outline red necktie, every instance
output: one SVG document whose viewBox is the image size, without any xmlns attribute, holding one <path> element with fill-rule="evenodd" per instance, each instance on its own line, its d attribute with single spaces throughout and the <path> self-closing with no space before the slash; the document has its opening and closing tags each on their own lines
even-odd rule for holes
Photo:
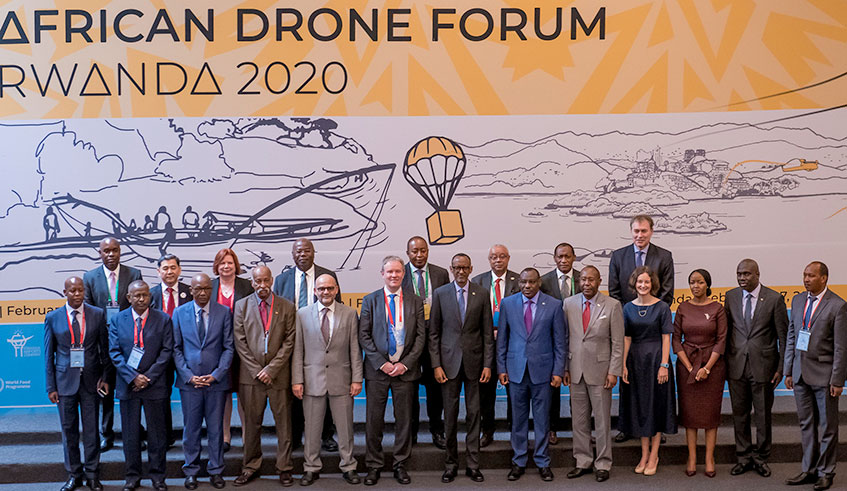
<svg viewBox="0 0 847 491">
<path fill-rule="evenodd" d="M 173 312 L 175 307 L 174 295 L 174 291 L 172 287 L 167 287 L 167 291 L 169 295 L 165 310 L 168 315 L 172 317 Z"/>
<path fill-rule="evenodd" d="M 585 304 L 584 310 L 582 314 L 583 331 L 586 332 L 590 321 L 590 302 L 586 301 Z"/>
<path fill-rule="evenodd" d="M 501 289 L 500 285 L 501 279 L 497 278 L 495 282 L 495 298 L 496 300 L 494 310 L 495 312 L 499 311 L 500 307 L 500 303 L 502 298 L 501 293 Z"/>
<path fill-rule="evenodd" d="M 268 331 L 268 306 L 265 300 L 262 300 L 259 306 L 260 313 L 263 323 L 264 328 L 266 334 Z"/>
</svg>

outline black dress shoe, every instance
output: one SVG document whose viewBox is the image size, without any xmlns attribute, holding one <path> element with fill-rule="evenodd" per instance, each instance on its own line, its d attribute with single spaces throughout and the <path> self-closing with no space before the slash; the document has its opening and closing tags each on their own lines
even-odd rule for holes
<svg viewBox="0 0 847 491">
<path fill-rule="evenodd" d="M 632 438 L 631 437 L 630 435 L 626 435 L 625 433 L 621 432 L 619 432 L 613 439 L 615 443 L 622 443 L 627 441 Z"/>
<path fill-rule="evenodd" d="M 82 477 L 75 477 L 71 476 L 63 486 L 60 491 L 72 491 L 81 486 L 82 486 Z"/>
<path fill-rule="evenodd" d="M 760 464 L 756 464 L 754 467 L 756 471 L 760 476 L 765 477 L 770 477 L 772 473 L 767 463 L 762 463 Z"/>
<path fill-rule="evenodd" d="M 321 449 L 327 452 L 335 452 L 339 450 L 338 444 L 333 437 L 331 437 L 322 440 Z"/>
<path fill-rule="evenodd" d="M 397 482 L 402 485 L 406 485 L 411 483 L 411 479 L 408 473 L 404 467 L 398 467 L 394 469 L 394 477 Z"/>
<path fill-rule="evenodd" d="M 738 462 L 740 463 L 735 464 L 730 471 L 730 474 L 734 476 L 742 474 L 753 468 L 753 462 L 748 462 L 744 463 Z"/>
<path fill-rule="evenodd" d="M 231 447 L 231 443 L 229 442 L 223 442 L 223 452 L 225 453 L 230 451 Z"/>
<path fill-rule="evenodd" d="M 375 485 L 379 481 L 380 477 L 380 469 L 370 468 L 364 480 L 364 485 L 369 486 Z"/>
<path fill-rule="evenodd" d="M 576 467 L 567 473 L 567 478 L 569 479 L 578 478 L 584 475 L 588 474 L 592 472 L 592 468 L 582 468 Z"/>
<path fill-rule="evenodd" d="M 816 481 L 813 487 L 814 491 L 821 491 L 829 489 L 832 485 L 835 474 L 834 473 L 830 473 L 822 476 Z"/>
<path fill-rule="evenodd" d="M 441 482 L 444 483 L 449 483 L 454 481 L 456 477 L 457 473 L 457 469 L 453 468 L 454 469 L 448 469 L 444 471 L 441 477 Z"/>
<path fill-rule="evenodd" d="M 603 482 L 609 479 L 610 474 L 608 470 L 599 470 L 599 469 L 595 471 L 595 480 L 598 482 Z"/>
<path fill-rule="evenodd" d="M 86 484 L 90 491 L 103 491 L 103 486 L 101 482 L 96 478 L 92 478 L 94 479 L 89 479 Z"/>
<path fill-rule="evenodd" d="M 300 486 L 308 486 L 312 484 L 319 479 L 319 473 L 309 471 L 305 471 L 300 481 Z"/>
<path fill-rule="evenodd" d="M 484 448 L 490 445 L 493 441 L 493 433 L 483 433 L 482 437 L 480 439 L 480 448 Z"/>
<path fill-rule="evenodd" d="M 817 479 L 816 473 L 812 472 L 801 472 L 801 473 L 785 480 L 785 484 L 790 485 L 796 485 L 811 484 L 816 483 Z"/>
<path fill-rule="evenodd" d="M 123 487 L 123 491 L 132 491 L 140 487 L 140 481 L 127 481 Z"/>
<path fill-rule="evenodd" d="M 288 487 L 293 486 L 293 478 L 290 472 L 288 471 L 283 471 L 285 472 L 280 472 L 279 476 L 279 480 L 282 486 L 284 487 Z"/>
<path fill-rule="evenodd" d="M 546 482 L 552 481 L 554 477 L 552 471 L 550 467 L 543 467 L 539 469 L 539 473 L 543 481 L 548 481 Z"/>
<path fill-rule="evenodd" d="M 507 477 L 508 481 L 515 481 L 519 479 L 525 472 L 525 467 L 521 467 L 516 465 L 517 464 L 512 463 L 510 471 Z"/>
<path fill-rule="evenodd" d="M 475 482 L 482 482 L 484 481 L 484 477 L 480 470 L 478 469 L 472 469 L 468 468 L 467 470 L 466 468 L 466 474 L 469 478 Z"/>
<path fill-rule="evenodd" d="M 259 477 L 259 473 L 257 470 L 256 472 L 242 471 L 240 475 L 234 480 L 233 485 L 237 487 L 242 486 Z"/>
<path fill-rule="evenodd" d="M 184 486 L 186 489 L 193 490 L 197 489 L 199 484 L 197 479 L 196 476 L 187 476 L 184 482 Z"/>
<path fill-rule="evenodd" d="M 432 440 L 434 445 L 438 448 L 442 450 L 446 449 L 446 440 L 444 435 L 439 433 L 433 433 L 432 436 Z"/>
<path fill-rule="evenodd" d="M 343 479 L 349 484 L 358 485 L 361 481 L 360 477 L 356 471 L 347 471 L 342 474 Z"/>
<path fill-rule="evenodd" d="M 221 474 L 215 474 L 210 476 L 210 483 L 213 487 L 217 489 L 221 489 L 225 487 L 225 482 Z"/>
<path fill-rule="evenodd" d="M 105 452 L 113 448 L 114 444 L 113 440 L 103 438 L 100 442 L 100 450 L 101 452 Z"/>
<path fill-rule="evenodd" d="M 159 491 L 166 491 L 169 489 L 168 488 L 167 484 L 163 481 L 152 481 L 152 486 L 154 490 Z"/>
</svg>

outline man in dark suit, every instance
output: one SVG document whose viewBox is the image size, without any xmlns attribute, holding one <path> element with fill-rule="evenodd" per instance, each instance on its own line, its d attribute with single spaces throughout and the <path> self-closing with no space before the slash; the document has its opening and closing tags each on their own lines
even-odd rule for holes
<svg viewBox="0 0 847 491">
<path fill-rule="evenodd" d="M 127 299 L 128 286 L 135 281 L 142 279 L 141 272 L 134 268 L 120 264 L 121 249 L 119 241 L 113 237 L 106 237 L 99 243 L 99 254 L 103 264 L 85 273 L 83 279 L 85 290 L 85 303 L 105 310 L 107 323 L 116 314 L 121 310 L 127 309 L 131 305 Z M 114 392 L 109 392 L 102 400 L 101 442 L 100 440 L 101 451 L 106 451 L 112 448 L 114 443 L 113 423 L 114 419 Z M 115 371 L 111 371 L 106 381 L 110 387 L 115 387 Z"/>
<path fill-rule="evenodd" d="M 508 269 L 510 257 L 509 252 L 505 245 L 497 244 L 489 248 L 488 259 L 491 270 L 473 277 L 472 282 L 481 286 L 490 291 L 489 298 L 492 309 L 492 315 L 495 344 L 496 342 L 500 307 L 502 299 L 520 291 L 518 283 L 518 274 Z M 496 393 L 498 381 L 496 376 L 492 376 L 488 382 L 480 384 L 481 427 L 482 435 L 480 442 L 480 448 L 488 447 L 493 440 L 496 424 L 495 413 Z"/>
<path fill-rule="evenodd" d="M 792 300 L 784 367 L 786 388 L 794 390 L 801 432 L 801 439 L 803 450 L 802 473 L 786 480 L 786 484 L 797 485 L 814 483 L 815 491 L 825 490 L 832 486 L 835 473 L 839 426 L 838 417 L 838 405 L 847 373 L 847 302 L 827 288 L 828 268 L 824 263 L 815 260 L 804 269 L 804 285 L 806 292 L 795 295 Z"/>
<path fill-rule="evenodd" d="M 674 287 L 674 264 L 671 252 L 651 242 L 654 225 L 652 217 L 645 215 L 636 215 L 630 221 L 630 229 L 633 239 L 633 243 L 616 250 L 612 254 L 609 265 L 609 296 L 617 300 L 623 305 L 635 299 L 637 294 L 628 287 L 629 278 L 636 267 L 643 265 L 649 266 L 658 275 L 660 287 L 656 296 L 669 305 L 673 305 Z M 630 436 L 620 432 L 614 438 L 615 442 L 620 443 L 629 440 Z"/>
<path fill-rule="evenodd" d="M 99 464 L 98 417 L 99 405 L 98 392 L 108 393 L 110 388 L 106 380 L 106 373 L 114 369 L 109 359 L 108 346 L 108 334 L 103 310 L 83 303 L 84 295 L 84 281 L 78 277 L 69 277 L 64 284 L 64 294 L 67 300 L 66 305 L 47 314 L 44 325 L 44 343 L 46 367 L 46 383 L 49 400 L 58 406 L 63 438 L 64 462 L 69 477 L 61 491 L 72 491 L 82 485 L 83 473 L 91 490 L 103 490 L 102 485 L 99 481 Z M 79 428 L 80 414 L 82 419 L 84 458 L 84 467 L 80 460 L 79 442 L 80 436 Z"/>
<path fill-rule="evenodd" d="M 174 340 L 174 356 L 182 405 L 184 424 L 183 447 L 185 458 L 183 470 L 186 476 L 185 486 L 188 490 L 198 488 L 197 475 L 200 470 L 201 436 L 202 424 L 205 419 L 207 429 L 209 461 L 206 467 L 212 485 L 219 489 L 225 486 L 222 474 L 224 469 L 223 446 L 223 409 L 230 385 L 229 369 L 234 355 L 232 320 L 229 309 L 211 301 L 211 280 L 208 275 L 201 273 L 191 279 L 191 293 L 194 300 L 176 309 L 173 316 Z"/>
<path fill-rule="evenodd" d="M 148 284 L 138 279 L 129 285 L 127 297 L 132 307 L 115 315 L 109 326 L 110 355 L 117 372 L 116 396 L 121 402 L 120 407 L 125 463 L 125 491 L 133 490 L 140 486 L 142 468 L 141 455 L 141 412 L 143 408 L 148 427 L 148 472 L 154 488 L 159 491 L 168 489 L 165 483 L 167 438 L 164 423 L 168 389 L 164 374 L 173 352 L 173 331 L 171 319 L 163 312 L 149 308 L 150 297 Z"/>
<path fill-rule="evenodd" d="M 546 294 L 563 301 L 567 298 L 580 292 L 579 286 L 580 271 L 573 268 L 573 264 L 576 258 L 574 248 L 568 243 L 563 242 L 555 246 L 553 254 L 556 268 L 542 276 L 541 291 Z M 563 429 L 561 423 L 561 387 L 551 387 L 552 396 L 550 408 L 550 431 L 548 437 L 550 445 L 556 445 L 558 441 L 557 432 Z"/>
<path fill-rule="evenodd" d="M 274 281 L 273 288 L 274 294 L 288 300 L 294 304 L 297 309 L 312 305 L 317 302 L 317 298 L 314 294 L 314 287 L 316 279 L 325 273 L 331 276 L 339 283 L 335 272 L 314 263 L 315 253 L 314 244 L 308 239 L 302 238 L 295 241 L 292 247 L 292 257 L 296 268 L 290 268 L 277 275 Z M 295 449 L 302 444 L 305 422 L 303 410 L 303 401 L 298 398 L 292 398 L 292 445 Z M 336 430 L 333 423 L 331 411 L 326 411 L 321 439 L 321 449 L 330 452 L 338 451 L 338 446 L 333 436 Z M 340 285 L 335 297 L 337 302 L 342 302 Z"/>
<path fill-rule="evenodd" d="M 452 482 L 456 476 L 459 462 L 458 457 L 457 432 L 460 395 L 464 384 L 467 429 L 466 438 L 466 475 L 476 482 L 482 482 L 484 478 L 479 468 L 480 410 L 479 385 L 490 380 L 495 357 L 495 350 L 491 309 L 486 288 L 468 281 L 472 268 L 470 257 L 460 252 L 452 258 L 451 268 L 455 281 L 434 290 L 429 330 L 429 349 L 436 381 L 442 385 L 445 413 L 446 459 L 442 482 Z"/>
<path fill-rule="evenodd" d="M 179 281 L 181 270 L 179 258 L 171 253 L 159 257 L 157 271 L 162 283 L 154 285 L 150 290 L 151 298 L 151 308 L 165 311 L 171 318 L 176 307 L 192 301 L 192 297 L 189 286 Z M 168 447 L 174 446 L 175 441 L 175 434 L 173 428 L 172 412 L 170 401 L 175 378 L 175 366 L 173 358 L 166 371 L 166 379 L 168 387 L 168 403 L 166 407 L 166 423 Z"/>
<path fill-rule="evenodd" d="M 530 406 L 534 417 L 535 443 L 534 460 L 544 481 L 553 481 L 548 448 L 550 386 L 558 387 L 562 384 L 564 374 L 567 369 L 568 329 L 564 315 L 562 301 L 540 292 L 540 274 L 533 268 L 525 268 L 520 275 L 521 293 L 505 298 L 501 307 L 497 347 L 497 363 L 500 382 L 508 386 L 513 412 L 511 434 L 511 443 L 513 454 L 508 480 L 513 481 L 519 479 L 525 471 L 527 459 L 528 429 Z"/>
<path fill-rule="evenodd" d="M 774 399 L 774 389 L 781 380 L 785 354 L 788 318 L 784 299 L 779 293 L 762 285 L 759 280 L 760 274 L 758 265 L 753 259 L 744 259 L 737 265 L 737 280 L 739 287 L 727 292 L 724 303 L 728 327 L 726 354 L 729 390 L 732 403 L 737 464 L 731 469 L 731 475 L 739 475 L 753 468 L 763 477 L 771 476 L 771 472 L 767 462 L 770 454 L 772 429 L 771 412 Z M 755 410 L 756 444 L 752 443 L 751 428 L 751 410 Z"/>
<path fill-rule="evenodd" d="M 410 289 L 424 301 L 424 319 L 427 326 L 429 322 L 432 297 L 434 290 L 450 282 L 447 270 L 438 266 L 428 263 L 428 255 L 429 251 L 427 243 L 421 236 L 414 236 L 407 243 L 407 255 L 410 261 L 404 266 L 403 289 Z M 435 381 L 428 349 L 425 345 L 420 361 L 422 373 L 417 385 L 424 385 L 426 392 L 426 407 L 433 444 L 440 449 L 445 449 L 444 425 L 442 417 L 443 405 L 441 386 Z M 412 442 L 416 444 L 419 427 L 420 403 L 417 389 L 413 398 L 412 423 Z"/>
<path fill-rule="evenodd" d="M 401 289 L 404 273 L 402 258 L 390 255 L 382 260 L 381 273 L 385 286 L 363 298 L 359 326 L 359 341 L 365 356 L 364 370 L 366 397 L 366 464 L 369 470 L 363 484 L 372 486 L 378 482 L 384 463 L 382 446 L 385 412 L 389 389 L 392 393 L 395 425 L 393 463 L 394 477 L 401 484 L 409 484 L 411 480 L 406 468 L 411 452 L 411 421 L 412 401 L 420 374 L 419 358 L 424 349 L 426 332 L 423 316 L 423 301 L 409 289 Z"/>
</svg>

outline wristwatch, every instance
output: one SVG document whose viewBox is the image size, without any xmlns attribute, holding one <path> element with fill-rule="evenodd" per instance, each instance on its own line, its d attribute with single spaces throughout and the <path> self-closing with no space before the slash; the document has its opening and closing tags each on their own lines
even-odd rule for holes
<svg viewBox="0 0 847 491">
<path fill-rule="evenodd" d="M 660 363 L 660 367 L 665 368 L 669 368 L 669 364 L 667 363 Z"/>
</svg>

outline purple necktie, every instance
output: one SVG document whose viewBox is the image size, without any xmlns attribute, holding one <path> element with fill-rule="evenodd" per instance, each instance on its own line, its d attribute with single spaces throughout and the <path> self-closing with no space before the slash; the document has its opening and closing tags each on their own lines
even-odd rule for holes
<svg viewBox="0 0 847 491">
<path fill-rule="evenodd" d="M 534 300 L 528 300 L 526 309 L 524 313 L 524 320 L 526 328 L 527 334 L 531 334 L 532 326 L 533 319 L 532 312 L 531 308 Z"/>
</svg>

